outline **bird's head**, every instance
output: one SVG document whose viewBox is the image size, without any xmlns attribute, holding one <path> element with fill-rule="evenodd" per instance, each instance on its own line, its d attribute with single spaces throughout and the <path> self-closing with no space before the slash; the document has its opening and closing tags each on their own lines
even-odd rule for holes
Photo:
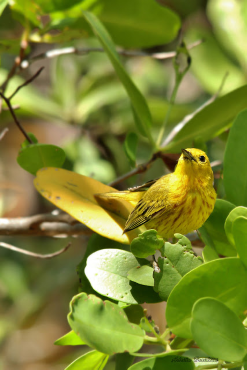
<svg viewBox="0 0 247 370">
<path fill-rule="evenodd" d="M 194 148 L 190 148 L 186 149 L 182 149 L 182 153 L 178 161 L 178 163 L 175 172 L 178 174 L 185 174 L 191 177 L 198 177 L 210 179 L 211 179 L 213 183 L 213 174 L 208 157 L 207 156 L 202 150 Z"/>
</svg>

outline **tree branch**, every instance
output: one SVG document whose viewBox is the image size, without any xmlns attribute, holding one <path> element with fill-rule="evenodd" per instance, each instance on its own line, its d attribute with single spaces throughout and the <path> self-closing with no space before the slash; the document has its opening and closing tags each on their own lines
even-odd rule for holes
<svg viewBox="0 0 247 370">
<path fill-rule="evenodd" d="M 82 48 L 69 47 L 65 48 L 58 49 L 50 50 L 44 53 L 39 54 L 31 58 L 23 60 L 21 63 L 21 68 L 24 69 L 29 68 L 30 64 L 38 60 L 45 59 L 49 59 L 63 55 L 72 54 L 81 55 L 85 55 L 91 52 L 104 52 L 103 48 L 96 47 L 88 48 Z M 176 55 L 176 51 L 166 52 L 149 53 L 136 50 L 130 51 L 132 50 L 117 49 L 118 54 L 130 57 L 138 56 L 143 57 L 150 57 L 154 59 L 162 60 L 172 58 Z M 205 40 L 198 40 L 190 45 L 186 48 L 191 49 L 201 44 Z"/>
<path fill-rule="evenodd" d="M 23 217 L 8 219 L 10 218 L 0 218 L 0 235 L 5 235 L 12 236 L 16 235 L 29 236 L 48 236 L 52 237 L 57 236 L 63 237 L 76 235 L 91 235 L 93 232 L 84 225 L 79 222 L 69 215 L 64 213 L 54 214 L 49 213 L 47 214 L 41 214 L 28 217 Z"/>
<path fill-rule="evenodd" d="M 68 250 L 69 247 L 71 246 L 71 242 L 65 247 L 62 249 L 56 252 L 49 254 L 40 254 L 25 250 L 3 242 L 0 242 L 0 247 L 2 247 L 13 251 L 33 257 L 43 259 L 50 259 L 55 257 L 63 253 Z"/>
</svg>

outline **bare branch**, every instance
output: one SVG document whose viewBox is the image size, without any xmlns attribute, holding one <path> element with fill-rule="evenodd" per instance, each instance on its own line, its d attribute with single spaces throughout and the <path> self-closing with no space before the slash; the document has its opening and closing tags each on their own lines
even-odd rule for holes
<svg viewBox="0 0 247 370">
<path fill-rule="evenodd" d="M 8 128 L 4 128 L 0 134 L 0 141 L 1 141 L 9 130 Z"/>
<path fill-rule="evenodd" d="M 23 254 L 33 257 L 43 259 L 50 259 L 55 257 L 63 253 L 68 250 L 68 249 L 71 245 L 71 242 L 65 247 L 62 249 L 54 253 L 48 254 L 40 254 L 28 251 L 3 242 L 0 242 L 0 247 L 1 247 Z"/>
<path fill-rule="evenodd" d="M 65 213 L 53 214 L 50 213 L 46 214 L 41 214 L 28 217 L 23 217 L 8 219 L 10 218 L 0 218 L 0 235 L 8 235 L 15 236 L 13 235 L 34 236 L 49 236 L 53 237 L 56 236 L 62 237 L 84 235 L 91 235 L 92 231 L 69 215 Z"/>
<path fill-rule="evenodd" d="M 53 50 L 50 50 L 44 53 L 42 53 L 29 59 L 23 60 L 21 64 L 21 68 L 24 69 L 29 68 L 30 64 L 38 60 L 57 57 L 63 55 L 72 54 L 81 55 L 85 55 L 91 52 L 104 52 L 103 48 L 96 47 L 92 48 L 82 48 L 68 47 L 66 48 L 57 49 Z M 130 51 L 132 50 L 117 49 L 117 52 L 121 55 L 132 57 L 138 56 L 143 57 L 150 57 L 155 59 L 162 60 L 172 58 L 176 55 L 176 51 L 166 52 L 150 53 L 137 50 Z M 201 44 L 205 40 L 199 40 L 186 47 L 189 49 L 191 49 Z"/>
<path fill-rule="evenodd" d="M 16 90 L 14 92 L 8 99 L 11 100 L 18 92 L 22 87 L 26 86 L 31 83 L 31 82 L 37 78 L 44 68 L 45 67 L 41 67 L 32 77 L 25 81 L 22 85 L 18 86 Z"/>
</svg>

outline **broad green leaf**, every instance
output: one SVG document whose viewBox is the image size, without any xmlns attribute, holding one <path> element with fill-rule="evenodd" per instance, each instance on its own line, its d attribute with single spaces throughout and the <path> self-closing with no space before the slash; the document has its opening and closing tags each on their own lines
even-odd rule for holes
<svg viewBox="0 0 247 370">
<path fill-rule="evenodd" d="M 243 217 L 247 218 L 247 208 L 239 206 L 235 208 L 231 211 L 226 219 L 224 227 L 225 227 L 225 232 L 229 241 L 231 245 L 235 246 L 235 242 L 233 234 L 233 225 L 235 220 L 239 217 Z"/>
<path fill-rule="evenodd" d="M 183 148 L 193 147 L 194 143 L 193 142 L 195 138 L 199 137 L 203 138 L 204 142 L 205 142 L 214 137 L 225 128 L 229 126 L 231 122 L 239 112 L 247 107 L 247 102 L 246 98 L 247 90 L 247 85 L 245 85 L 217 99 L 213 102 L 205 107 L 193 116 L 190 120 L 186 122 L 173 138 L 168 142 L 165 141 L 163 149 L 164 151 L 173 153 L 178 152 Z M 234 200 L 228 197 L 229 202 Z M 243 142 L 243 135 L 242 140 Z"/>
<path fill-rule="evenodd" d="M 105 296 L 113 299 L 131 304 L 145 303 L 153 303 L 161 301 L 158 295 L 150 286 L 140 285 L 130 281 L 127 276 L 129 271 L 133 268 L 140 266 L 140 264 L 131 252 L 115 249 L 104 249 L 90 255 L 87 261 L 87 267 L 86 265 L 85 273 L 93 288 L 97 292 Z"/>
<path fill-rule="evenodd" d="M 127 316 L 129 321 L 135 324 L 139 325 L 141 320 L 142 319 L 144 315 L 144 311 L 142 306 L 138 305 L 130 305 L 124 308 L 124 312 L 125 312 Z"/>
<path fill-rule="evenodd" d="M 135 357 L 131 355 L 127 352 L 126 353 L 122 353 L 116 354 L 115 359 L 115 370 L 128 370 L 128 369 L 132 364 L 135 358 Z"/>
<path fill-rule="evenodd" d="M 74 32 L 75 37 L 79 39 L 80 35 L 86 37 L 91 33 L 85 25 L 85 21 L 82 17 L 81 10 L 86 10 L 91 12 L 97 16 L 107 29 L 116 44 L 128 48 L 145 48 L 163 44 L 172 41 L 177 35 L 181 25 L 178 15 L 168 8 L 160 5 L 152 0 L 134 0 L 130 2 L 122 2 L 110 0 L 100 0 L 82 1 L 78 5 L 64 12 L 57 12 L 50 15 L 51 19 L 48 30 L 55 29 L 59 29 L 66 36 L 66 31 L 70 33 Z M 48 5 L 49 13 L 52 11 L 53 1 Z M 62 7 L 58 4 L 57 11 Z M 64 4 L 68 4 L 68 1 L 64 1 Z"/>
<path fill-rule="evenodd" d="M 99 234 L 106 237 L 128 245 L 131 240 L 138 235 L 138 231 L 132 231 L 123 235 L 125 224 L 129 214 L 133 209 L 129 202 L 122 200 L 111 200 L 111 210 L 107 210 L 101 207 L 94 197 L 95 194 L 116 191 L 116 190 L 93 179 L 67 170 L 54 168 L 46 168 L 39 171 L 34 182 L 35 187 L 40 193 L 44 197 L 49 201 L 75 218 Z"/>
<path fill-rule="evenodd" d="M 184 239 L 180 239 L 178 243 L 173 244 L 166 242 L 162 254 L 166 258 L 158 258 L 158 264 L 161 272 L 154 271 L 154 288 L 159 294 L 162 300 L 167 300 L 170 293 L 175 286 L 187 272 L 201 265 L 203 262 L 201 257 L 196 257 L 193 252 L 191 245 L 187 237 L 185 243 L 188 245 L 181 245 L 181 241 Z"/>
<path fill-rule="evenodd" d="M 132 167 L 135 167 L 136 161 L 136 152 L 137 148 L 138 138 L 136 134 L 132 132 L 131 132 L 129 133 L 128 133 L 124 142 L 124 147 L 125 153 Z"/>
<path fill-rule="evenodd" d="M 128 276 L 127 274 L 128 279 L 139 284 L 149 286 L 154 286 L 153 269 L 151 266 L 143 265 L 145 266 L 138 266 L 133 268 L 128 271 Z"/>
<path fill-rule="evenodd" d="M 69 332 L 60 338 L 55 341 L 54 344 L 57 345 L 63 346 L 68 345 L 85 345 L 86 343 L 82 341 L 78 335 L 73 331 L 71 331 Z"/>
<path fill-rule="evenodd" d="M 95 292 L 85 274 L 85 268 L 87 263 L 87 259 L 90 255 L 99 250 L 106 249 L 114 248 L 117 249 L 123 249 L 125 250 L 129 248 L 129 246 L 125 244 L 121 244 L 113 240 L 107 239 L 109 238 L 105 238 L 98 234 L 93 234 L 90 238 L 88 243 L 87 248 L 82 260 L 77 267 L 77 273 L 79 277 L 80 283 L 80 291 L 89 294 L 93 294 L 97 293 Z"/>
<path fill-rule="evenodd" d="M 70 305 L 70 312 L 68 316 L 68 320 L 71 327 L 87 345 L 105 354 L 112 354 L 125 351 L 132 352 L 138 351 L 142 346 L 144 338 L 144 332 L 139 326 L 129 322 L 126 315 L 123 310 L 116 305 L 108 301 L 104 301 L 93 295 L 88 296 L 84 293 L 81 293 L 73 298 Z"/>
<path fill-rule="evenodd" d="M 233 123 L 228 139 L 225 152 L 224 163 L 224 168 L 223 172 L 224 184 L 226 195 L 228 200 L 233 203 L 237 206 L 247 206 L 247 167 L 245 159 L 247 155 L 247 148 L 245 138 L 247 134 L 247 128 L 246 124 L 247 116 L 247 110 L 240 112 Z M 244 109 L 245 107 L 241 108 Z"/>
<path fill-rule="evenodd" d="M 198 346 L 210 356 L 231 362 L 238 361 L 242 361 L 247 352 L 247 335 L 244 327 L 241 321 L 234 312 L 221 302 L 213 298 L 204 298 L 197 300 L 193 307 L 191 325 L 191 331 L 194 339 Z"/>
<path fill-rule="evenodd" d="M 54 145 L 42 144 L 31 144 L 27 147 L 21 149 L 18 155 L 17 160 L 18 164 L 24 169 L 35 176 L 37 171 L 44 167 L 49 166 L 61 167 L 65 160 L 65 155 L 64 150 Z"/>
<path fill-rule="evenodd" d="M 85 18 L 90 25 L 101 43 L 111 62 L 119 78 L 126 90 L 129 96 L 132 105 L 135 112 L 139 119 L 142 124 L 141 134 L 147 137 L 152 145 L 155 147 L 155 144 L 151 134 L 152 120 L 150 112 L 146 101 L 143 96 L 127 74 L 122 65 L 119 58 L 114 45 L 108 33 L 104 27 L 98 19 L 91 13 L 87 12 L 83 12 Z"/>
<path fill-rule="evenodd" d="M 63 10 L 67 10 L 71 8 L 80 3 L 84 3 L 83 2 L 82 0 L 51 0 L 47 1 L 41 0 L 36 0 L 36 2 L 42 10 L 44 13 L 48 13 L 57 12 Z M 89 0 L 91 1 L 86 1 L 89 3 L 95 3 L 95 0 Z M 64 17 L 66 17 L 66 13 L 64 13 Z"/>
<path fill-rule="evenodd" d="M 194 363 L 191 359 L 187 357 L 179 356 L 172 355 L 172 352 L 167 352 L 164 357 L 154 357 L 137 363 L 133 365 L 128 369 L 131 370 L 191 370 L 195 369 L 195 367 Z"/>
<path fill-rule="evenodd" d="M 78 358 L 68 366 L 65 370 L 103 370 L 108 360 L 109 356 L 108 354 L 97 352 L 99 351 L 94 350 L 87 353 Z"/>
<path fill-rule="evenodd" d="M 10 0 L 1 0 L 0 5 L 0 14 L 1 16 L 3 12 L 7 5 L 8 5 L 9 1 Z"/>
<path fill-rule="evenodd" d="M 238 217 L 234 222 L 232 227 L 233 235 L 235 241 L 235 245 L 239 256 L 245 266 L 247 267 L 247 218 L 243 217 Z"/>
<path fill-rule="evenodd" d="M 242 315 L 247 306 L 247 297 L 246 293 L 247 285 L 247 271 L 239 258 L 231 257 L 223 259 L 217 259 L 200 266 L 186 274 L 175 287 L 168 298 L 166 314 L 167 322 L 170 329 L 177 335 L 184 338 L 193 338 L 190 329 L 191 311 L 194 304 L 198 299 L 205 297 L 211 297 L 219 300 L 235 312 L 237 316 Z"/>
<path fill-rule="evenodd" d="M 212 248 L 216 250 L 216 252 L 222 255 L 227 256 L 236 256 L 236 251 L 234 247 L 230 245 L 228 239 L 226 235 L 224 226 L 226 219 L 231 211 L 233 210 L 234 206 L 233 204 L 229 202 L 222 199 L 217 199 L 215 205 L 214 209 L 208 219 L 204 224 L 199 230 L 202 238 L 206 245 L 208 245 Z"/>
<path fill-rule="evenodd" d="M 151 229 L 146 231 L 141 234 L 131 242 L 130 248 L 132 253 L 137 257 L 142 258 L 148 257 L 149 256 L 155 254 L 156 250 L 160 249 L 164 244 L 164 242 L 163 238 L 159 238 L 156 230 Z"/>
</svg>

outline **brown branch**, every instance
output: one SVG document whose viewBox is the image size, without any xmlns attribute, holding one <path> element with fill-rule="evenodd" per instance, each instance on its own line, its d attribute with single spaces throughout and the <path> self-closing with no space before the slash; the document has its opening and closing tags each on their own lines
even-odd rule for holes
<svg viewBox="0 0 247 370">
<path fill-rule="evenodd" d="M 6 79 L 0 87 L 0 90 L 4 93 L 11 78 L 15 75 L 18 68 L 20 67 L 25 55 L 25 51 L 28 45 L 27 41 L 26 40 L 22 40 L 21 42 L 19 56 L 16 57 L 14 63 L 7 76 Z"/>
<path fill-rule="evenodd" d="M 0 242 L 0 247 L 2 247 L 13 251 L 19 253 L 27 255 L 33 257 L 43 259 L 50 259 L 55 257 L 63 253 L 68 250 L 68 249 L 71 245 L 71 242 L 65 247 L 58 251 L 50 254 L 40 254 L 28 251 L 3 242 Z"/>
<path fill-rule="evenodd" d="M 91 235 L 92 231 L 69 215 L 65 213 L 53 214 L 49 213 L 47 214 L 41 214 L 28 217 L 23 217 L 8 219 L 10 218 L 0 218 L 0 235 L 5 235 L 12 236 L 16 235 L 29 236 L 48 236 L 52 237 L 57 236 L 63 237 L 70 236 L 87 235 Z"/>
<path fill-rule="evenodd" d="M 11 96 L 7 99 L 11 100 L 18 92 L 22 87 L 26 86 L 36 79 L 42 71 L 44 68 L 45 67 L 41 67 L 32 77 L 25 81 L 22 85 L 18 86 Z"/>
<path fill-rule="evenodd" d="M 21 66 L 22 69 L 28 68 L 30 64 L 38 60 L 43 59 L 52 58 L 63 55 L 72 54 L 81 55 L 85 55 L 91 52 L 104 52 L 103 48 L 96 47 L 92 48 L 82 48 L 69 47 L 65 48 L 51 50 L 37 55 L 32 58 L 28 59 L 22 61 Z M 143 57 L 150 57 L 155 59 L 162 60 L 172 58 L 176 55 L 176 51 L 166 52 L 149 53 L 136 50 L 130 51 L 132 50 L 117 49 L 118 54 L 125 56 L 132 57 L 138 56 Z M 205 40 L 199 40 L 187 46 L 187 49 L 191 49 L 201 44 Z"/>
</svg>

